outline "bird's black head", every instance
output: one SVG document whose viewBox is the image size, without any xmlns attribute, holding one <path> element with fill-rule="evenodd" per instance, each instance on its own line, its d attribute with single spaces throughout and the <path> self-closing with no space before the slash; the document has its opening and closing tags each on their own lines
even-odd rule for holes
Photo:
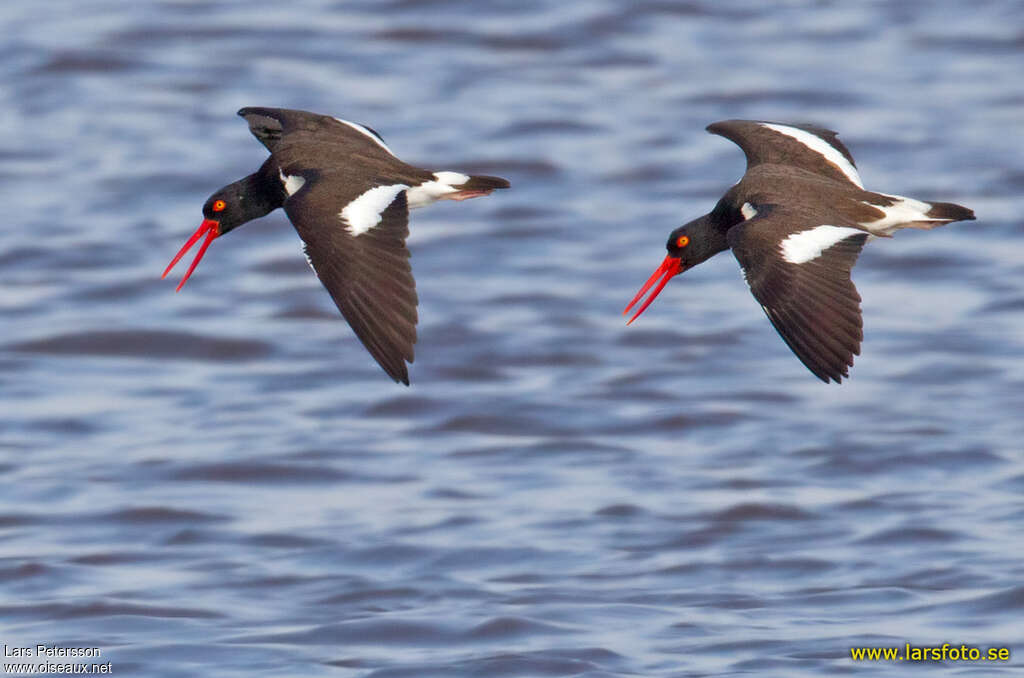
<svg viewBox="0 0 1024 678">
<path fill-rule="evenodd" d="M 238 192 L 236 184 L 232 184 L 219 190 L 209 197 L 202 208 L 204 220 L 216 222 L 218 235 L 222 235 L 242 224 L 247 220 L 243 207 L 243 196 Z"/>
<path fill-rule="evenodd" d="M 727 248 L 724 233 L 717 227 L 710 213 L 672 231 L 666 244 L 667 254 L 661 265 L 647 281 L 623 312 L 625 315 L 657 282 L 657 287 L 631 318 L 629 323 L 636 319 L 653 301 L 671 278 L 704 261 L 713 255 Z"/>
<path fill-rule="evenodd" d="M 241 197 L 232 184 L 219 190 L 208 198 L 203 207 L 202 211 L 204 218 L 200 226 L 181 248 L 164 271 L 164 278 L 184 255 L 200 238 L 204 239 L 193 261 L 176 290 L 180 290 L 191 275 L 214 239 L 244 222 L 241 216 L 240 202 Z"/>
<path fill-rule="evenodd" d="M 212 240 L 253 219 L 260 217 L 281 206 L 283 199 L 283 189 L 280 182 L 267 177 L 274 172 L 269 159 L 259 171 L 220 189 L 210 196 L 203 205 L 202 213 L 204 218 L 200 226 L 169 264 L 162 277 L 166 276 L 187 251 L 201 238 L 205 237 L 196 256 L 177 289 L 181 289 L 204 255 Z"/>
<path fill-rule="evenodd" d="M 688 232 L 688 226 L 682 226 L 671 232 L 666 244 L 667 256 L 676 259 L 680 260 L 680 272 L 692 266 L 688 263 L 691 258 L 690 254 L 698 249 L 698 244 L 694 242 Z"/>
</svg>

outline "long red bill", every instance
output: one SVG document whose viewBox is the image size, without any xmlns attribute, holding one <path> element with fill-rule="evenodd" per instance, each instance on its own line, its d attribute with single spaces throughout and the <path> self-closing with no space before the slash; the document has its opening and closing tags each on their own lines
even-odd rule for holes
<svg viewBox="0 0 1024 678">
<path fill-rule="evenodd" d="M 219 235 L 219 221 L 205 218 L 201 225 L 183 246 L 167 267 L 161 277 L 163 279 L 196 242 L 205 234 L 205 239 L 201 245 L 193 261 L 175 291 L 179 291 L 189 278 L 204 255 L 211 242 Z"/>
<path fill-rule="evenodd" d="M 651 294 L 630 319 L 627 324 L 631 324 L 637 317 L 645 311 L 662 290 L 670 279 L 682 272 L 681 258 L 667 256 L 659 267 L 647 281 L 625 309 L 622 314 L 627 314 L 657 281 L 657 286 Z"/>
</svg>

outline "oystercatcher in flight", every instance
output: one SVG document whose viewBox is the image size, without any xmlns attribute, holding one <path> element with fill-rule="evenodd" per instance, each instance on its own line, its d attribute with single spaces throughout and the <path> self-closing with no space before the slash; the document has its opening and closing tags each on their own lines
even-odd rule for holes
<svg viewBox="0 0 1024 678">
<path fill-rule="evenodd" d="M 251 132 L 272 153 L 258 171 L 213 193 L 203 206 L 203 223 L 168 265 L 163 278 L 199 239 L 206 236 L 178 288 L 184 285 L 214 238 L 282 206 L 302 239 L 306 258 L 363 345 L 393 380 L 409 385 L 406 362 L 413 363 L 418 301 L 406 246 L 409 210 L 443 199 L 462 200 L 488 195 L 492 190 L 510 187 L 508 180 L 490 176 L 473 176 L 451 171 L 432 171 L 416 168 L 399 160 L 375 130 L 363 125 L 300 110 L 248 107 L 237 113 L 247 121 Z"/>
<path fill-rule="evenodd" d="M 849 274 L 868 237 L 888 237 L 901 228 L 930 229 L 950 222 L 975 219 L 972 210 L 952 203 L 930 202 L 865 190 L 852 157 L 835 132 L 813 126 L 739 120 L 712 123 L 706 130 L 735 142 L 746 154 L 747 168 L 741 180 L 725 193 L 711 212 L 672 231 L 667 243 L 668 255 L 627 307 L 624 315 L 657 283 L 653 292 L 631 317 L 630 323 L 646 309 L 671 278 L 726 249 L 731 249 L 753 294 L 784 341 L 810 371 L 826 383 L 846 377 L 863 338 L 860 299 Z"/>
</svg>

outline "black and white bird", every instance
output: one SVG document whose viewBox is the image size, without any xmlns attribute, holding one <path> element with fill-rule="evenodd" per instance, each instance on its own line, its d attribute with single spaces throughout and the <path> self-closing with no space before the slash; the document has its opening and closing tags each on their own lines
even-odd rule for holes
<svg viewBox="0 0 1024 678">
<path fill-rule="evenodd" d="M 631 318 L 630 323 L 646 309 L 671 278 L 722 251 L 731 249 L 753 294 L 784 341 L 809 370 L 826 383 L 846 377 L 863 338 L 860 297 L 849 275 L 866 241 L 871 237 L 888 237 L 901 228 L 930 229 L 950 222 L 975 219 L 972 210 L 952 203 L 930 202 L 865 190 L 851 155 L 833 131 L 813 126 L 742 120 L 729 120 L 710 124 L 706 130 L 735 142 L 746 154 L 747 168 L 741 180 L 726 192 L 711 212 L 672 231 L 667 243 L 668 255 L 625 310 L 627 314 L 656 282 L 654 290 Z"/>
<path fill-rule="evenodd" d="M 409 385 L 407 363 L 413 363 L 418 301 L 406 246 L 409 210 L 444 199 L 462 201 L 509 187 L 508 180 L 491 176 L 473 176 L 451 171 L 433 171 L 416 168 L 398 159 L 376 131 L 368 127 L 329 116 L 296 110 L 250 107 L 237 112 L 248 122 L 251 133 L 272 153 L 258 171 L 213 193 L 203 206 L 203 223 L 168 265 L 163 278 L 195 243 L 205 236 L 198 252 L 177 289 L 181 289 L 214 239 L 281 206 L 303 240 L 304 250 L 310 265 L 363 345 L 393 380 Z"/>
</svg>

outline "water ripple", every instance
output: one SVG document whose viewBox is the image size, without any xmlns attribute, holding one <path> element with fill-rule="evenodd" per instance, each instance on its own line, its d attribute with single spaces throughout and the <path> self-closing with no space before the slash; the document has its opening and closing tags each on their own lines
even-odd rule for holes
<svg viewBox="0 0 1024 678">
<path fill-rule="evenodd" d="M 873 672 L 849 660 L 850 647 L 969 643 L 1011 647 L 1007 665 L 932 662 L 929 675 L 1019 675 L 1024 481 L 1024 227 L 1021 222 L 1024 44 L 1012 3 L 760 3 L 706 0 L 569 3 L 454 0 L 352 0 L 290 5 L 266 0 L 142 3 L 94 0 L 62 12 L 38 2 L 3 2 L 0 70 L 6 93 L 0 149 L 7 227 L 0 230 L 0 583 L 0 630 L 8 646 L 98 646 L 122 675 L 429 677 L 823 675 Z M 670 229 L 706 212 L 744 171 L 743 153 L 703 127 L 726 118 L 808 121 L 839 130 L 870 189 L 972 206 L 979 220 L 870 242 L 853 270 L 864 313 L 864 341 L 850 379 L 839 387 L 817 383 L 779 339 L 748 292 L 734 257 L 726 252 L 674 279 L 640 320 L 627 327 L 620 311 L 662 257 Z M 420 167 L 507 176 L 513 188 L 476 201 L 445 201 L 411 214 L 409 242 L 421 317 L 411 388 L 391 384 L 369 357 L 306 266 L 285 215 L 278 211 L 216 240 L 183 291 L 158 278 L 216 188 L 256 170 L 267 154 L 233 112 L 248 104 L 302 108 L 367 122 L 406 160 Z"/>
</svg>

